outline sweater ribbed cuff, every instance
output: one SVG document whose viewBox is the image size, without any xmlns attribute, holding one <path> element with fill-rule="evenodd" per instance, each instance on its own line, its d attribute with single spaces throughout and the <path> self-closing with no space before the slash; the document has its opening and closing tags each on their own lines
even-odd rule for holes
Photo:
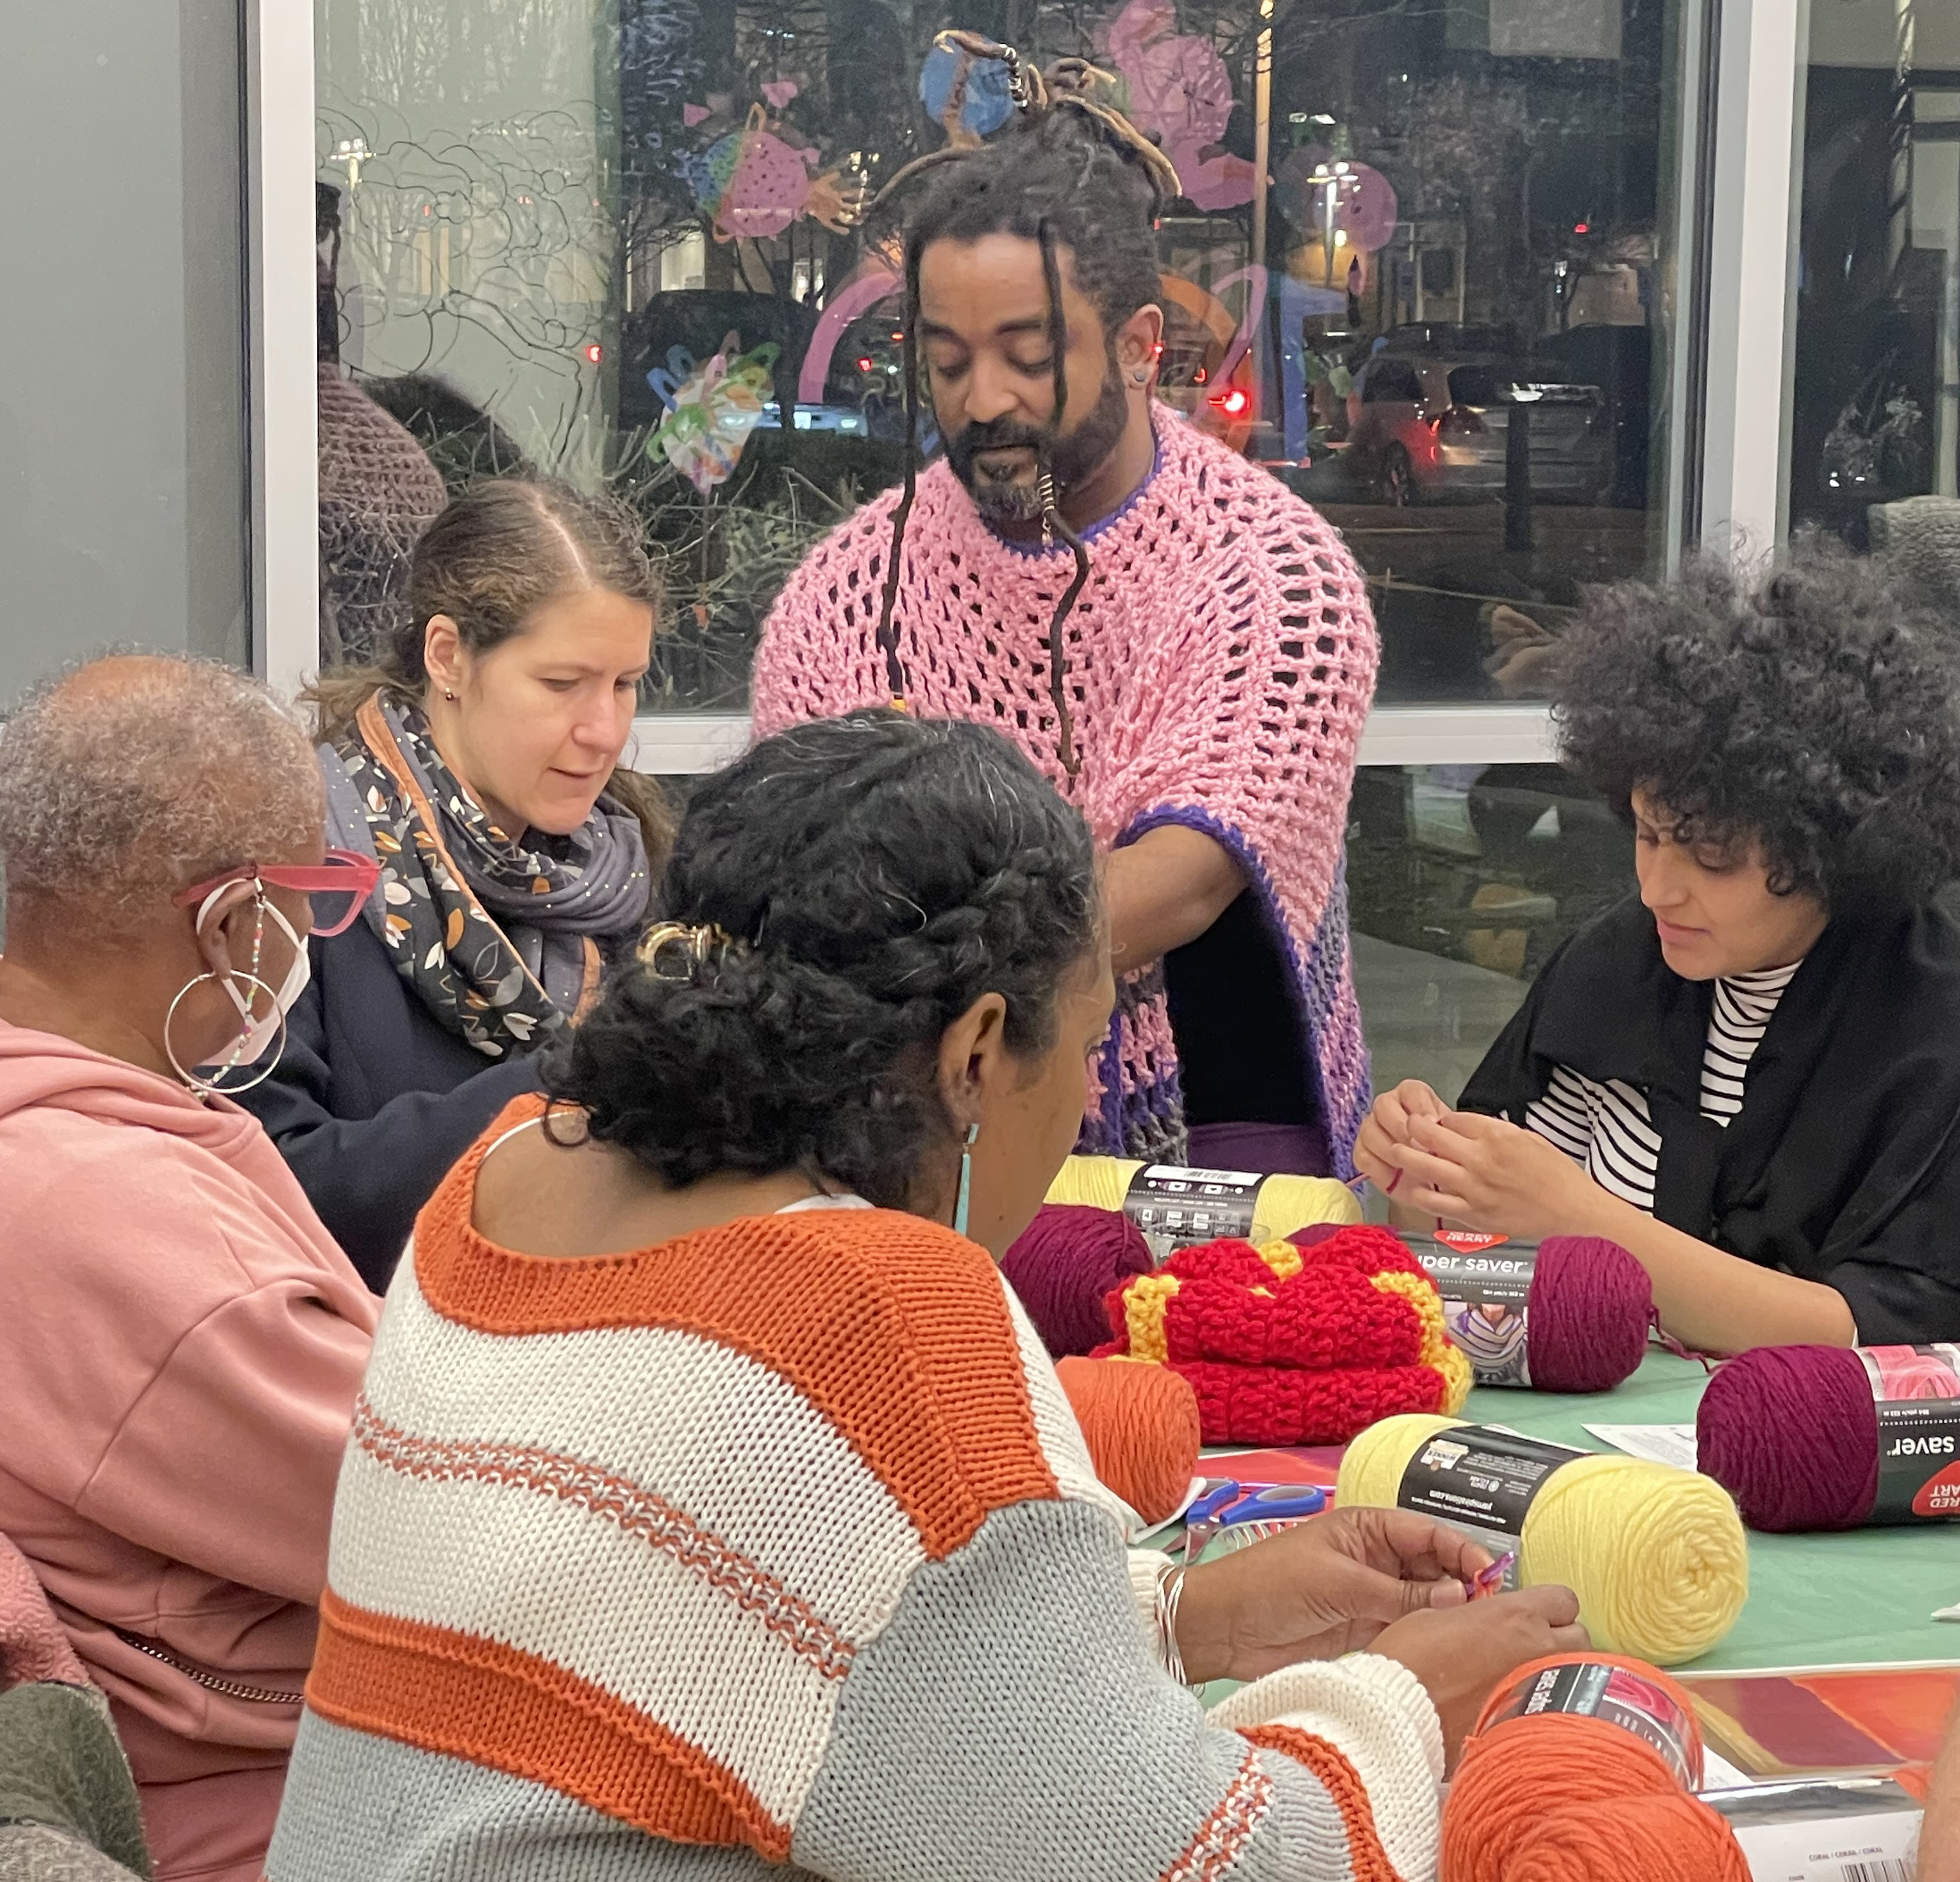
<svg viewBox="0 0 1960 1882">
<path fill-rule="evenodd" d="M 1160 1666 L 1166 1665 L 1157 1620 L 1157 1581 L 1163 1571 L 1172 1565 L 1169 1557 L 1159 1550 L 1132 1548 L 1126 1550 L 1126 1566 L 1132 1598 L 1154 1660 Z"/>
<path fill-rule="evenodd" d="M 1367 1654 L 1354 1654 L 1333 1662 L 1306 1662 L 1286 1667 L 1246 1686 L 1210 1711 L 1212 1724 L 1231 1728 L 1278 1723 L 1322 1738 L 1347 1757 L 1368 1791 L 1378 1836 L 1403 1882 L 1433 1882 L 1439 1854 L 1440 1785 L 1445 1767 L 1440 1721 L 1427 1692 L 1412 1672 L 1397 1661 Z"/>
</svg>

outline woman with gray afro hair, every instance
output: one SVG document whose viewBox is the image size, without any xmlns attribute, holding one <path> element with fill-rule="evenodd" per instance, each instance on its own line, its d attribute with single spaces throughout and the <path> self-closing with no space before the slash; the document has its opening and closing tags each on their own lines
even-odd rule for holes
<svg viewBox="0 0 1960 1882">
<path fill-rule="evenodd" d="M 323 787 L 305 735 L 260 686 L 223 666 L 182 658 L 123 655 L 93 661 L 36 691 L 0 729 L 0 851 L 5 879 L 5 952 L 0 958 L 0 1529 L 27 1555 L 92 1678 L 107 1693 L 140 1789 L 156 1877 L 251 1882 L 264 1861 L 312 1652 L 335 1484 L 378 1308 L 256 1121 L 223 1095 L 264 1073 L 307 971 L 306 938 L 358 911 L 374 880 L 371 863 L 322 852 Z"/>
</svg>

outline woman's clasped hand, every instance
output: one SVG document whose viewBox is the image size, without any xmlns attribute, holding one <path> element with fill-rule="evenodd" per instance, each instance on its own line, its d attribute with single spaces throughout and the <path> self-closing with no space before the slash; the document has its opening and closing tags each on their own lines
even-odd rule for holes
<svg viewBox="0 0 1960 1882">
<path fill-rule="evenodd" d="M 1538 1238 L 1556 1233 L 1608 1232 L 1612 1225 L 1593 1222 L 1606 1195 L 1580 1166 L 1545 1138 L 1501 1118 L 1451 1110 L 1427 1084 L 1408 1079 L 1377 1098 L 1357 1141 L 1356 1168 L 1405 1210 L 1427 1212 L 1452 1222 L 1491 1233 Z"/>
<path fill-rule="evenodd" d="M 1340 1508 L 1299 1523 L 1262 1542 L 1190 1568 L 1179 1598 L 1178 1640 L 1186 1677 L 1195 1683 L 1218 1677 L 1249 1681 L 1293 1663 L 1365 1650 L 1401 1663 L 1417 1675 L 1437 1707 L 1452 1760 L 1484 1697 L 1504 1674 L 1526 1659 L 1590 1645 L 1571 1590 L 1546 1585 L 1470 1603 L 1467 1585 L 1491 1563 L 1490 1552 L 1459 1531 L 1410 1511 L 1359 1507 Z"/>
</svg>

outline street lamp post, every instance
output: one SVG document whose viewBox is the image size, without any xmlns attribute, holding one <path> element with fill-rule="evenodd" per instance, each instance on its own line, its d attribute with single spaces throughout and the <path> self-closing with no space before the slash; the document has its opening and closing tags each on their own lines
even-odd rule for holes
<svg viewBox="0 0 1960 1882">
<path fill-rule="evenodd" d="M 1321 192 L 1325 285 L 1332 290 L 1335 281 L 1334 253 L 1341 235 L 1336 227 L 1341 196 L 1357 188 L 1358 183 L 1351 164 L 1345 160 L 1338 160 L 1331 164 L 1325 162 L 1316 164 L 1312 177 L 1313 185 Z"/>
</svg>

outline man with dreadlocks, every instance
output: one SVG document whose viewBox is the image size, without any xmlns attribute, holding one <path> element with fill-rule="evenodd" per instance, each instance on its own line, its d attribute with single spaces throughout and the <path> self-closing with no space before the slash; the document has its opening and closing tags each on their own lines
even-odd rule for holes
<svg viewBox="0 0 1960 1882">
<path fill-rule="evenodd" d="M 1369 1095 L 1348 952 L 1341 839 L 1378 650 L 1362 580 L 1335 532 L 1283 485 L 1151 398 L 1163 324 L 1153 218 L 1178 188 L 1169 161 L 1087 89 L 1096 75 L 1077 64 L 1042 78 L 1008 49 L 948 34 L 966 57 L 1004 59 L 1019 110 L 991 143 L 951 144 L 902 175 L 911 454 L 904 488 L 866 506 L 814 549 L 779 597 L 756 660 L 756 732 L 896 698 L 923 715 L 975 717 L 1014 736 L 1084 814 L 1109 858 L 1106 892 L 1120 1000 L 1080 1147 L 1152 1159 L 1345 1177 Z M 945 457 L 916 472 L 921 375 Z"/>
</svg>

